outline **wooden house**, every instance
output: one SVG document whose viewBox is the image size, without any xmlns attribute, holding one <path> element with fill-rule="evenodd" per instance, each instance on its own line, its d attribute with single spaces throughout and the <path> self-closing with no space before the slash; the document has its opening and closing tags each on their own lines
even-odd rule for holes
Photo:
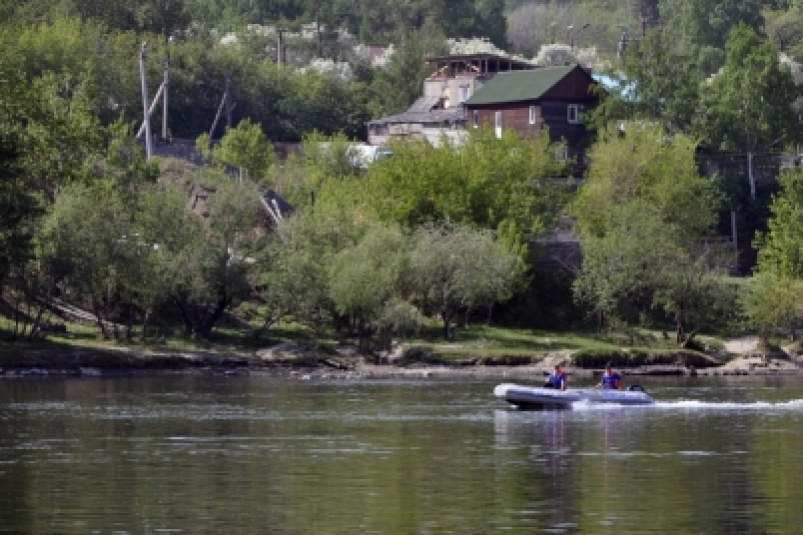
<svg viewBox="0 0 803 535">
<path fill-rule="evenodd" d="M 537 68 L 533 64 L 520 58 L 486 53 L 434 56 L 426 59 L 430 75 L 424 80 L 422 96 L 403 113 L 378 119 L 368 122 L 368 143 L 372 145 L 385 145 L 392 139 L 411 138 L 426 139 L 436 147 L 444 138 L 453 143 L 460 143 L 466 134 L 466 119 L 463 104 L 496 75 L 503 72 L 516 72 Z"/>
<path fill-rule="evenodd" d="M 523 135 L 539 135 L 547 126 L 552 140 L 556 141 L 565 140 L 567 147 L 567 157 L 574 157 L 582 154 L 584 146 L 588 138 L 588 131 L 582 120 L 582 113 L 596 106 L 600 98 L 593 89 L 597 84 L 587 70 L 577 65 L 498 73 L 465 102 L 467 128 L 478 128 L 482 125 L 491 125 L 500 138 L 505 129 L 511 129 Z"/>
</svg>

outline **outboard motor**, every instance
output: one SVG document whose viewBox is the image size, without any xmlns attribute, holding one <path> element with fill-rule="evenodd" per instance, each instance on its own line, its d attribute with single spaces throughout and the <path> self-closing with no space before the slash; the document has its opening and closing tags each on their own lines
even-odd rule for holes
<svg viewBox="0 0 803 535">
<path fill-rule="evenodd" d="M 646 390 L 640 385 L 634 384 L 628 386 L 627 391 L 631 391 L 644 392 L 646 393 Z"/>
</svg>

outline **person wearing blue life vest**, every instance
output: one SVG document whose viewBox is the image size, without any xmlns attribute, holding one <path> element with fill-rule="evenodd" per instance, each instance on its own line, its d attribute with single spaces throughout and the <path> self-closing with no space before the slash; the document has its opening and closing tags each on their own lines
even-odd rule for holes
<svg viewBox="0 0 803 535">
<path fill-rule="evenodd" d="M 544 383 L 544 387 L 549 388 L 553 388 L 561 390 L 566 390 L 568 383 L 567 374 L 558 363 L 554 366 L 554 371 L 549 375 L 545 384 Z"/>
<path fill-rule="evenodd" d="M 614 369 L 610 363 L 606 365 L 600 384 L 596 384 L 596 388 L 611 389 L 621 389 L 622 375 Z"/>
</svg>

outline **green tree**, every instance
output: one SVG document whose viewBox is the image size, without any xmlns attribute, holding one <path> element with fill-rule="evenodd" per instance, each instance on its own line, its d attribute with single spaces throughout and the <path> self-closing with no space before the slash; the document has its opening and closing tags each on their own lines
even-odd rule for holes
<svg viewBox="0 0 803 535">
<path fill-rule="evenodd" d="M 24 147 L 19 132 L 11 131 L 0 131 L 0 288 L 2 288 L 9 274 L 16 268 L 24 266 L 33 256 L 33 240 L 35 223 L 43 211 L 37 197 L 28 189 L 25 170 L 22 164 L 24 157 Z"/>
<path fill-rule="evenodd" d="M 762 40 L 752 29 L 744 25 L 740 25 L 733 30 L 727 44 L 727 56 L 724 68 L 702 91 L 701 108 L 696 129 L 704 145 L 718 150 L 735 151 L 743 154 L 770 151 L 778 142 L 793 143 L 802 139 L 796 116 L 792 111 L 791 105 L 801 96 L 801 91 L 795 85 L 789 67 L 780 64 L 777 50 L 773 44 Z"/>
<path fill-rule="evenodd" d="M 222 166 L 230 165 L 238 169 L 241 180 L 247 178 L 255 182 L 263 181 L 269 168 L 277 161 L 273 147 L 267 139 L 259 124 L 252 123 L 249 119 L 244 119 L 234 128 L 227 130 L 218 147 L 212 147 L 208 133 L 198 138 L 196 145 L 204 156 L 212 162 Z"/>
<path fill-rule="evenodd" d="M 449 225 L 425 226 L 413 233 L 410 259 L 409 288 L 413 302 L 425 314 L 437 314 L 443 322 L 444 338 L 450 338 L 458 314 L 463 313 L 467 319 L 470 311 L 489 307 L 509 299 L 520 280 L 519 262 L 515 256 L 507 253 L 490 232 L 473 230 L 459 225 Z"/>
<path fill-rule="evenodd" d="M 660 15 L 666 22 L 666 30 L 682 48 L 683 52 L 697 57 L 697 63 L 704 74 L 715 73 L 723 63 L 725 56 L 724 51 L 726 42 L 732 30 L 741 24 L 746 25 L 756 31 L 762 31 L 764 24 L 762 12 L 763 0 L 662 0 L 660 4 Z"/>
<path fill-rule="evenodd" d="M 800 324 L 803 313 L 803 280 L 767 272 L 761 272 L 750 279 L 740 295 L 740 303 L 742 311 L 748 323 L 757 330 L 761 342 L 767 344 L 773 329 L 780 328 L 788 329 L 794 339 L 796 329 Z"/>
<path fill-rule="evenodd" d="M 711 183 L 700 176 L 694 157 L 696 146 L 695 141 L 683 135 L 668 136 L 659 125 L 636 121 L 625 124 L 625 132 L 622 136 L 614 126 L 605 129 L 589 153 L 590 164 L 587 180 L 572 203 L 570 210 L 577 223 L 577 229 L 582 237 L 593 235 L 604 235 L 606 231 L 607 214 L 612 207 L 637 199 L 645 200 L 658 211 L 662 220 L 675 226 L 685 241 L 690 242 L 709 232 L 715 220 L 715 207 L 716 193 Z"/>
<path fill-rule="evenodd" d="M 803 213 L 800 208 L 803 204 L 803 172 L 798 171 L 793 173 L 782 173 L 778 178 L 781 188 L 781 192 L 773 198 L 770 208 L 771 214 L 768 224 L 768 232 L 757 235 L 756 244 L 759 251 L 758 260 L 758 268 L 760 272 L 791 279 L 803 280 Z"/>
<path fill-rule="evenodd" d="M 605 316 L 630 315 L 656 307 L 675 317 L 677 343 L 688 344 L 703 325 L 710 325 L 716 314 L 733 304 L 733 294 L 718 281 L 721 270 L 728 265 L 727 255 L 717 249 L 708 249 L 699 244 L 699 238 L 708 234 L 714 223 L 715 195 L 711 184 L 698 175 L 694 160 L 694 143 L 682 136 L 668 137 L 660 126 L 632 122 L 623 136 L 607 131 L 592 150 L 592 163 L 587 180 L 571 206 L 571 212 L 576 218 L 583 254 L 583 263 L 575 285 L 576 296 L 583 302 L 590 303 L 601 322 Z"/>
<path fill-rule="evenodd" d="M 356 245 L 342 250 L 334 255 L 329 270 L 329 291 L 337 312 L 348 317 L 351 330 L 357 334 L 361 340 L 365 340 L 382 329 L 389 314 L 388 309 L 397 307 L 400 299 L 404 295 L 403 282 L 403 275 L 407 270 L 409 259 L 409 239 L 398 226 L 384 226 L 378 225 L 370 228 Z"/>
<path fill-rule="evenodd" d="M 71 298 L 77 306 L 89 305 L 104 338 L 109 338 L 109 325 L 116 327 L 116 323 L 111 322 L 110 317 L 119 301 L 119 296 L 125 285 L 125 272 L 136 263 L 134 256 L 138 242 L 134 227 L 119 198 L 107 184 L 88 185 L 76 184 L 64 189 L 59 196 L 46 223 L 43 237 L 47 244 L 46 259 L 57 280 L 62 281 L 71 288 Z"/>
<path fill-rule="evenodd" d="M 553 159 L 553 147 L 547 135 L 527 140 L 508 130 L 500 140 L 488 128 L 470 132 L 461 145 L 445 142 L 437 149 L 422 140 L 393 144 L 393 157 L 373 163 L 366 183 L 355 186 L 366 207 L 384 221 L 395 221 L 407 228 L 414 228 L 429 222 L 454 222 L 477 228 L 497 231 L 508 250 L 526 259 L 529 241 L 544 235 L 562 206 L 562 188 L 553 179 L 564 167 Z"/>
<path fill-rule="evenodd" d="M 696 64 L 687 56 L 673 49 L 669 33 L 662 29 L 657 29 L 648 33 L 646 39 L 629 49 L 624 66 L 623 76 L 611 75 L 618 85 L 603 95 L 603 102 L 594 112 L 596 124 L 603 126 L 614 120 L 644 120 L 660 122 L 670 132 L 691 133 L 693 122 L 699 106 L 699 90 L 701 81 Z"/>
<path fill-rule="evenodd" d="M 407 109 L 422 93 L 423 83 L 428 73 L 424 57 L 447 53 L 445 36 L 428 27 L 427 31 L 411 32 L 403 38 L 401 44 L 394 52 L 386 66 L 378 72 L 374 88 L 379 108 L 373 114 L 378 116 L 399 113 Z"/>
</svg>

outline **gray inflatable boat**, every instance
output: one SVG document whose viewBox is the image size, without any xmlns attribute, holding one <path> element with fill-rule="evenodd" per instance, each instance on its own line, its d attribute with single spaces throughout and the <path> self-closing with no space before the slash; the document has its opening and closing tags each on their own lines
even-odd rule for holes
<svg viewBox="0 0 803 535">
<path fill-rule="evenodd" d="M 527 409 L 550 408 L 570 408 L 573 403 L 580 402 L 626 405 L 649 405 L 655 402 L 639 385 L 631 385 L 627 390 L 595 389 L 571 389 L 563 391 L 550 388 L 528 386 L 506 383 L 495 386 L 494 393 L 496 397 L 520 408 Z"/>
</svg>

